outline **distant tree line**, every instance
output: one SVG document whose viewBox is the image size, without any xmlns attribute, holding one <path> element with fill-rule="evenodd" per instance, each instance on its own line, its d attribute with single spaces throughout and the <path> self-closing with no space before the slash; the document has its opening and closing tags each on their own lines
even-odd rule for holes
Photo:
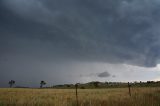
<svg viewBox="0 0 160 106">
<path fill-rule="evenodd" d="M 79 83 L 78 85 L 80 89 L 91 88 L 114 88 L 127 87 L 128 84 L 125 82 L 105 82 L 94 81 L 90 82 L 81 84 Z M 132 82 L 129 84 L 133 87 L 148 87 L 146 86 L 158 87 L 156 86 L 160 87 L 160 81 L 149 81 L 145 82 L 139 81 L 140 82 L 134 81 L 136 82 Z M 70 89 L 75 88 L 75 85 L 73 84 L 65 84 L 61 85 L 55 85 L 51 87 L 44 87 L 47 88 L 63 88 Z M 10 88 L 11 88 L 15 85 L 16 81 L 12 80 L 11 79 L 8 83 Z M 41 82 L 40 80 L 40 88 L 45 88 L 43 87 L 47 84 L 46 82 L 42 80 Z M 17 88 L 29 88 L 27 87 L 23 87 L 17 86 Z"/>
</svg>

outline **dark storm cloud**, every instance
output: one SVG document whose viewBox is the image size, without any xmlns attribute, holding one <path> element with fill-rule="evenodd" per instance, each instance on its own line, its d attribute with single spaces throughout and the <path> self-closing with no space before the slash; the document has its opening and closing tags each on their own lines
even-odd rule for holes
<svg viewBox="0 0 160 106">
<path fill-rule="evenodd" d="M 109 72 L 105 71 L 106 72 L 98 73 L 97 76 L 99 77 L 103 77 L 101 78 L 106 77 L 110 77 L 111 76 Z"/>
<path fill-rule="evenodd" d="M 124 0 L 119 1 L 107 0 L 103 0 L 99 1 L 95 0 L 71 0 L 67 1 L 63 0 L 56 0 L 52 1 L 48 0 L 43 1 L 41 0 L 2 0 L 1 3 L 1 46 L 4 50 L 3 49 L 4 54 L 9 51 L 18 53 L 23 52 L 30 51 L 34 52 L 30 55 L 38 53 L 46 56 L 46 54 L 50 57 L 56 55 L 61 55 L 58 57 L 67 57 L 72 58 L 77 60 L 90 61 L 97 61 L 117 63 L 122 62 L 124 63 L 142 66 L 151 67 L 156 65 L 159 58 L 159 32 L 157 27 L 159 27 L 159 15 L 160 17 L 159 8 L 160 4 L 158 0 L 151 1 L 147 0 L 130 0 L 132 1 Z"/>
<path fill-rule="evenodd" d="M 7 70 L 0 75 L 1 78 L 7 74 L 9 70 L 13 69 L 16 71 L 14 68 L 19 66 L 19 64 L 24 62 L 25 68 L 27 63 L 31 67 L 27 70 L 32 70 L 36 67 L 31 65 L 33 61 L 42 61 L 49 62 L 61 60 L 64 61 L 74 61 L 97 62 L 118 63 L 122 63 L 146 67 L 154 67 L 159 60 L 160 48 L 159 30 L 160 24 L 160 4 L 159 0 L 0 0 L 0 56 L 1 70 Z M 16 64 L 12 68 L 8 66 L 13 63 Z M 34 73 L 38 72 L 37 68 L 36 71 Z"/>
</svg>

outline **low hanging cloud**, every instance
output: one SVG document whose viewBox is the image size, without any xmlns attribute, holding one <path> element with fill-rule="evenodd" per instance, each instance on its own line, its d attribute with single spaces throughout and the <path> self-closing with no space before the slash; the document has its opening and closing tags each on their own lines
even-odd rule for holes
<svg viewBox="0 0 160 106">
<path fill-rule="evenodd" d="M 115 78 L 116 76 L 109 73 L 108 71 L 104 71 L 104 72 L 95 73 L 91 73 L 86 75 L 80 75 L 80 77 L 94 77 L 105 78 L 113 76 L 112 77 L 114 76 Z"/>
<path fill-rule="evenodd" d="M 105 71 L 106 72 L 98 73 L 97 76 L 99 77 L 103 77 L 101 78 L 106 77 L 110 77 L 111 75 L 109 72 Z"/>
</svg>

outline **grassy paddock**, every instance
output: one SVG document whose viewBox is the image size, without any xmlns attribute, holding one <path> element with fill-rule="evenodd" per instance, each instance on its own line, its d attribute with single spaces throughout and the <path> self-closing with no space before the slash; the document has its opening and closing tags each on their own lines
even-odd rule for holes
<svg viewBox="0 0 160 106">
<path fill-rule="evenodd" d="M 156 87 L 154 88 L 131 88 L 132 96 L 130 97 L 128 93 L 128 89 L 126 88 L 103 89 L 78 89 L 78 94 L 79 106 L 160 106 L 160 88 Z M 0 91 L 0 106 L 27 106 L 76 106 L 75 91 L 75 89 L 23 89 L 11 88 L 13 89 L 7 88 L 1 88 Z"/>
</svg>

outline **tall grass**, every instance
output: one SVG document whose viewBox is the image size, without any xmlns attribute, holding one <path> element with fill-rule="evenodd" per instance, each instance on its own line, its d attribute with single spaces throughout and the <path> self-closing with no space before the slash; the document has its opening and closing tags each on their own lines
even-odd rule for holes
<svg viewBox="0 0 160 106">
<path fill-rule="evenodd" d="M 128 93 L 128 89 L 126 88 L 116 88 L 114 89 L 78 89 L 78 94 L 79 106 L 160 106 L 160 88 L 131 88 L 131 90 L 132 96 L 130 97 Z M 0 89 L 0 106 L 27 106 L 76 106 L 76 100 L 75 89 L 13 89 L 6 88 L 4 89 Z"/>
</svg>

